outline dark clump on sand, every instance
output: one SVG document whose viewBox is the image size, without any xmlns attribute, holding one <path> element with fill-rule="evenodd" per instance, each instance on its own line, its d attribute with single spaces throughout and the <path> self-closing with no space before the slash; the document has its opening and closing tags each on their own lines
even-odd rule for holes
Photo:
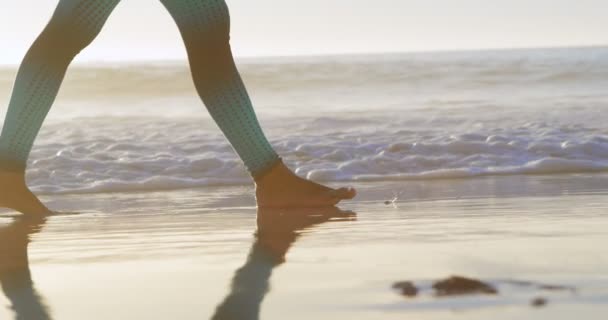
<svg viewBox="0 0 608 320">
<path fill-rule="evenodd" d="M 490 285 L 481 281 L 469 278 L 458 276 L 452 276 L 447 279 L 436 281 L 432 287 L 435 291 L 435 296 L 440 297 L 461 295 L 474 294 L 491 294 L 493 295 L 498 293 L 497 289 Z M 400 290 L 402 295 L 411 298 L 416 297 L 420 291 L 411 281 L 402 281 L 394 284 L 392 288 Z"/>
<path fill-rule="evenodd" d="M 404 282 L 398 282 L 393 285 L 393 288 L 396 289 L 400 290 L 402 295 L 408 297 L 415 297 L 418 293 L 419 291 L 417 287 L 411 282 L 407 281 L 402 281 Z"/>
<path fill-rule="evenodd" d="M 471 294 L 496 294 L 499 292 L 491 285 L 478 280 L 457 276 L 451 276 L 450 278 L 438 281 L 433 284 L 433 289 L 435 289 L 437 296 L 447 296 Z"/>
<path fill-rule="evenodd" d="M 531 302 L 531 306 L 539 308 L 544 306 L 548 303 L 547 299 L 540 297 L 536 297 L 538 298 L 534 298 Z"/>
<path fill-rule="evenodd" d="M 496 295 L 500 293 L 494 286 L 476 279 L 459 276 L 452 276 L 446 279 L 435 281 L 432 286 L 436 298 L 466 295 L 482 294 L 489 295 Z M 575 294 L 576 288 L 569 286 L 545 284 L 528 281 L 512 280 L 504 280 L 503 282 L 517 286 L 524 287 L 531 287 L 538 290 L 553 291 L 569 291 Z M 399 290 L 400 294 L 408 298 L 414 298 L 424 293 L 426 289 L 417 287 L 412 281 L 401 281 L 393 284 L 393 289 Z M 549 300 L 543 296 L 538 296 L 529 301 L 529 305 L 534 308 L 543 308 L 549 304 Z"/>
</svg>

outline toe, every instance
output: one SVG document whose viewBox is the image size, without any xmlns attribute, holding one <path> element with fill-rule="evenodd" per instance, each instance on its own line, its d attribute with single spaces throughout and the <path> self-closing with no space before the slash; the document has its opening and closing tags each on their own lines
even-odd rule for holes
<svg viewBox="0 0 608 320">
<path fill-rule="evenodd" d="M 339 188 L 341 189 L 332 190 L 330 193 L 331 196 L 335 198 L 342 199 L 351 199 L 355 197 L 356 195 L 356 190 L 353 188 Z"/>
<path fill-rule="evenodd" d="M 50 215 L 52 212 L 42 204 L 26 204 L 28 205 L 15 206 L 14 210 L 18 211 L 26 215 L 33 216 L 39 216 Z"/>
<path fill-rule="evenodd" d="M 30 192 L 29 192 L 24 196 L 16 203 L 12 207 L 11 205 L 12 209 L 16 210 L 24 214 L 33 216 L 38 215 L 47 215 L 52 212 L 34 195 Z"/>
</svg>

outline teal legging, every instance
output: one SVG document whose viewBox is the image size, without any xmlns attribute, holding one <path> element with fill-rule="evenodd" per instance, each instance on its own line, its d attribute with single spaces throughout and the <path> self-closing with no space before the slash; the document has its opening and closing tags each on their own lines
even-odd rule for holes
<svg viewBox="0 0 608 320">
<path fill-rule="evenodd" d="M 160 0 L 175 20 L 186 46 L 195 87 L 211 115 L 255 179 L 260 177 L 280 160 L 265 136 L 259 124 L 246 89 L 235 65 L 229 42 L 230 18 L 225 0 Z M 78 53 L 91 43 L 101 30 L 105 22 L 120 0 L 60 0 L 51 20 L 27 53 L 18 73 L 0 139 L 0 166 L 6 170 L 23 171 L 35 139 L 46 116 L 56 97 L 69 64 Z"/>
</svg>

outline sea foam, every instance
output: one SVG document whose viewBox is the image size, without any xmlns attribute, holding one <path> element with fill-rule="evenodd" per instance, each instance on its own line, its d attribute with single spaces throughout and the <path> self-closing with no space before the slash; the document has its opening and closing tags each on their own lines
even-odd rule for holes
<svg viewBox="0 0 608 320">
<path fill-rule="evenodd" d="M 464 178 L 488 175 L 549 174 L 608 171 L 608 132 L 599 129 L 562 127 L 531 123 L 516 128 L 482 127 L 455 134 L 459 129 L 445 130 L 447 123 L 441 129 L 399 130 L 407 121 L 379 118 L 371 122 L 383 126 L 382 130 L 372 127 L 345 126 L 338 121 L 332 124 L 326 120 L 300 119 L 300 124 L 307 123 L 299 129 L 285 130 L 279 123 L 269 132 L 272 143 L 297 174 L 318 181 L 353 181 Z M 217 129 L 203 125 L 207 120 L 159 119 L 109 121 L 111 120 L 80 120 L 76 129 L 58 124 L 49 125 L 47 131 L 55 131 L 55 136 L 45 135 L 33 154 L 28 175 L 30 183 L 36 191 L 46 193 L 79 193 L 163 190 L 221 185 L 239 185 L 252 183 L 245 168 Z"/>
</svg>

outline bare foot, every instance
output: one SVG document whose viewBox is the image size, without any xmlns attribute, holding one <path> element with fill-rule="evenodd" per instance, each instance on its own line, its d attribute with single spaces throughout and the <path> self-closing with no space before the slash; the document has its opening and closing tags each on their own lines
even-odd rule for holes
<svg viewBox="0 0 608 320">
<path fill-rule="evenodd" d="M 320 207 L 333 206 L 342 200 L 355 198 L 356 192 L 354 188 L 347 188 L 333 189 L 299 177 L 295 174 L 280 161 L 271 171 L 258 180 L 256 180 L 256 196 L 258 207 Z"/>
<path fill-rule="evenodd" d="M 5 208 L 13 209 L 27 215 L 44 215 L 52 213 L 40 201 L 28 188 L 25 182 L 25 178 L 23 173 L 19 173 L 6 171 L 0 171 L 0 207 Z"/>
</svg>

